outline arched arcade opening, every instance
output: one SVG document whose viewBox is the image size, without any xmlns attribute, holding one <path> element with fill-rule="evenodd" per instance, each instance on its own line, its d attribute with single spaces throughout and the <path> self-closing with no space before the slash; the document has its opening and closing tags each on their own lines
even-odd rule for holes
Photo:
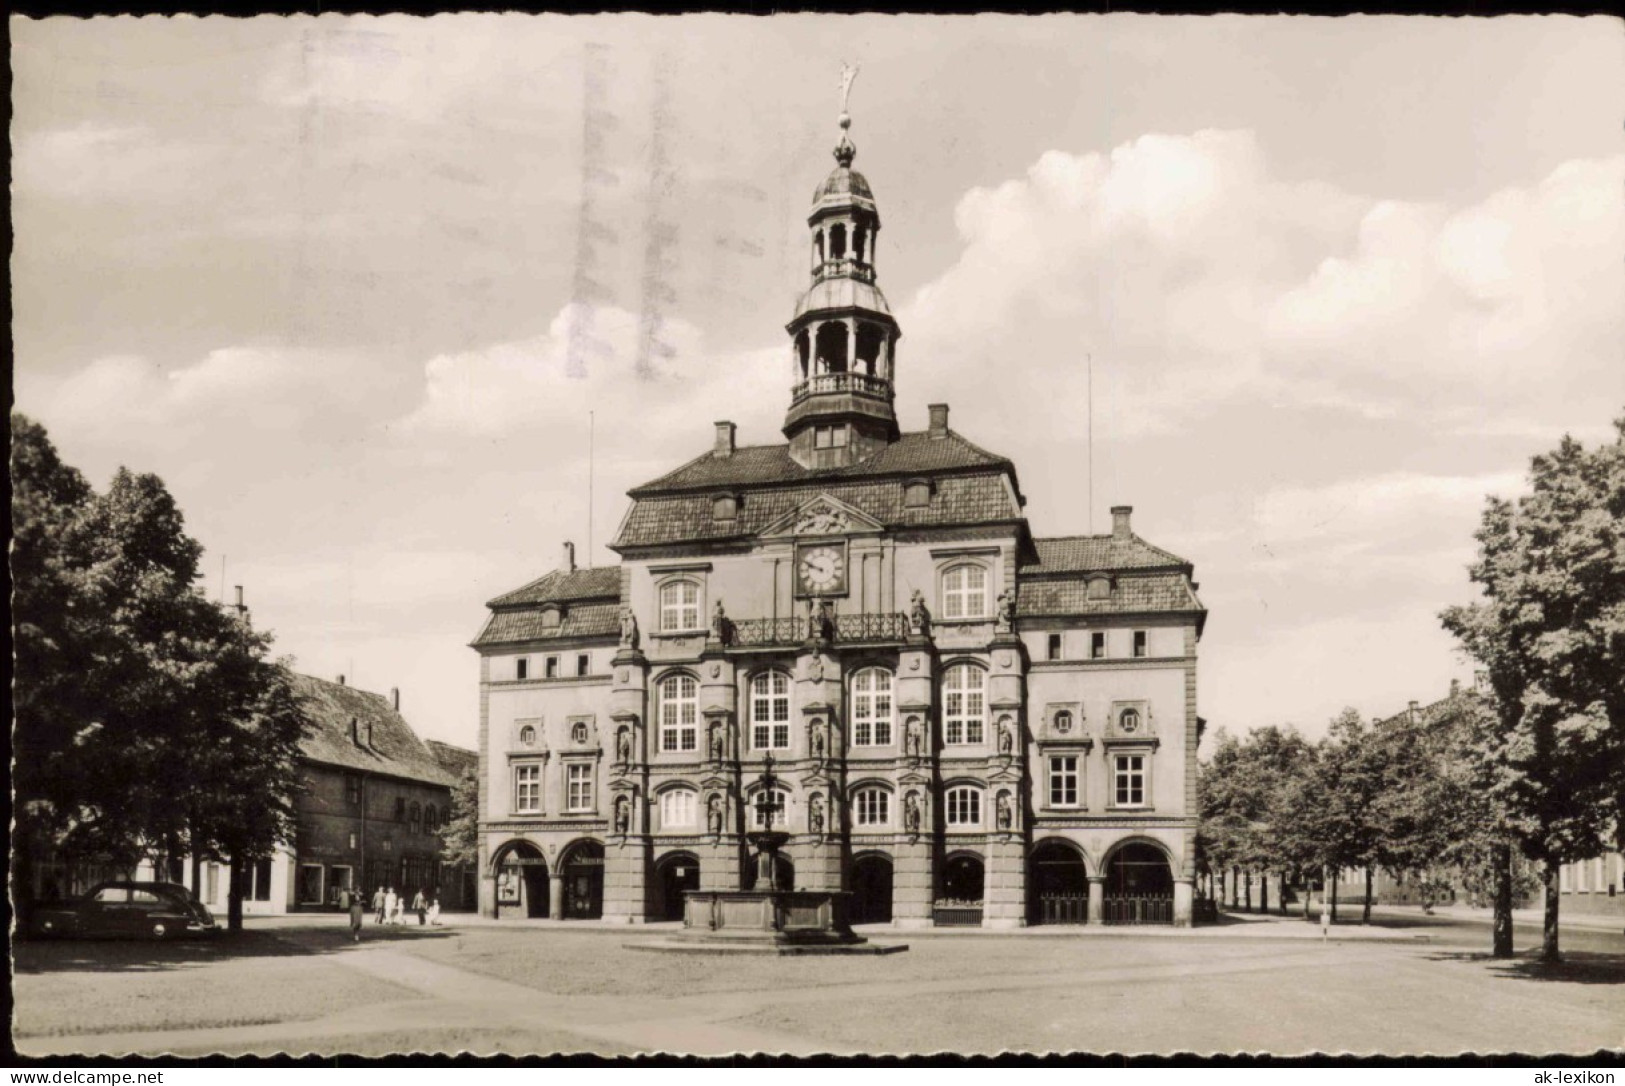
<svg viewBox="0 0 1625 1086">
<path fill-rule="evenodd" d="M 1105 865 L 1106 875 L 1104 917 L 1107 924 L 1172 924 L 1173 918 L 1174 877 L 1168 855 L 1157 845 L 1142 841 L 1123 844 L 1109 856 Z"/>
<path fill-rule="evenodd" d="M 544 918 L 548 916 L 549 902 L 548 864 L 539 848 L 528 841 L 518 840 L 503 845 L 493 856 L 491 867 L 496 887 L 493 918 Z"/>
<path fill-rule="evenodd" d="M 1028 923 L 1033 925 L 1044 924 L 1081 924 L 1087 921 L 1088 893 L 1087 869 L 1081 851 L 1069 842 L 1056 839 L 1039 842 L 1029 855 L 1028 890 Z"/>
<path fill-rule="evenodd" d="M 564 884 L 563 919 L 599 919 L 603 916 L 604 852 L 603 845 L 595 841 L 585 840 L 573 844 L 563 852 L 559 865 Z"/>
<path fill-rule="evenodd" d="M 653 921 L 681 921 L 685 911 L 685 893 L 700 889 L 700 861 L 692 852 L 680 851 L 667 854 L 656 861 L 653 900 L 649 919 Z"/>
</svg>

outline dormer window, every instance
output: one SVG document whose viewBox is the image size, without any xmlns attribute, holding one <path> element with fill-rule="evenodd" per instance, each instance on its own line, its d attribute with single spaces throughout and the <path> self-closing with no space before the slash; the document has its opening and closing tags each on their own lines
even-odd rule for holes
<svg viewBox="0 0 1625 1086">
<path fill-rule="evenodd" d="M 1087 599 L 1091 601 L 1102 601 L 1109 600 L 1111 593 L 1111 582 L 1109 578 L 1102 576 L 1090 578 L 1087 585 Z"/>
<path fill-rule="evenodd" d="M 923 508 L 930 506 L 931 486 L 928 480 L 911 480 L 905 484 L 905 508 Z"/>
<path fill-rule="evenodd" d="M 543 609 L 541 613 L 541 620 L 544 630 L 555 631 L 559 627 L 561 620 L 561 610 L 555 606 L 550 606 Z"/>
<path fill-rule="evenodd" d="M 737 517 L 739 501 L 736 495 L 718 495 L 713 500 L 713 519 L 719 521 L 734 521 Z"/>
</svg>

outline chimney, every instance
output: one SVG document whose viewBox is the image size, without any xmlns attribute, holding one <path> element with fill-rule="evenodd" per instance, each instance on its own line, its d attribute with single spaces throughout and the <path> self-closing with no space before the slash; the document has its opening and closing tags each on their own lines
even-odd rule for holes
<svg viewBox="0 0 1625 1086">
<path fill-rule="evenodd" d="M 365 724 L 365 738 L 367 747 L 372 749 L 373 743 L 373 725 L 370 721 Z"/>
<path fill-rule="evenodd" d="M 347 685 L 346 680 L 346 676 L 342 673 L 337 676 L 337 684 L 341 686 Z"/>
<path fill-rule="evenodd" d="M 394 711 L 399 712 L 400 708 L 400 691 L 398 687 L 392 687 L 390 693 L 391 704 Z"/>
<path fill-rule="evenodd" d="M 929 418 L 928 436 L 933 439 L 946 438 L 948 430 L 949 404 L 932 404 L 928 406 Z"/>
<path fill-rule="evenodd" d="M 1461 685 L 1459 679 L 1452 678 L 1450 685 L 1450 691 L 1449 696 L 1453 699 L 1459 696 Z"/>
<path fill-rule="evenodd" d="M 1409 717 L 1412 721 L 1416 721 L 1419 717 L 1419 702 L 1415 700 L 1411 700 L 1408 706 Z"/>
<path fill-rule="evenodd" d="M 717 458 L 728 458 L 736 451 L 735 437 L 737 428 L 735 424 L 729 421 L 717 421 L 715 425 L 716 431 L 714 454 Z"/>
<path fill-rule="evenodd" d="M 352 742 L 359 746 L 361 745 L 361 735 L 359 721 L 357 717 L 352 716 L 350 720 L 350 729 Z"/>
<path fill-rule="evenodd" d="M 1114 540 L 1128 540 L 1131 536 L 1131 522 L 1132 506 L 1111 506 L 1111 512 L 1113 523 L 1112 536 Z"/>
<path fill-rule="evenodd" d="M 573 542 L 567 541 L 563 543 L 563 549 L 562 568 L 567 572 L 576 572 L 575 549 Z"/>
</svg>

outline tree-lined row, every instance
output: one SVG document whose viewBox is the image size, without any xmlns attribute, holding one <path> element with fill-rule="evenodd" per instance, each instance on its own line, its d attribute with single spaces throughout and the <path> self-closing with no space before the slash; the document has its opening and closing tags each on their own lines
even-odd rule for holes
<svg viewBox="0 0 1625 1086">
<path fill-rule="evenodd" d="M 1490 497 L 1477 534 L 1479 554 L 1469 573 L 1483 595 L 1479 603 L 1444 610 L 1441 619 L 1475 661 L 1486 681 L 1426 714 L 1403 714 L 1379 725 L 1365 726 L 1353 710 L 1343 712 L 1320 743 L 1310 744 L 1292 728 L 1262 727 L 1240 740 L 1221 734 L 1201 773 L 1202 849 L 1209 871 L 1247 873 L 1305 886 L 1321 870 L 1356 868 L 1418 878 L 1445 869 L 1470 892 L 1486 890 L 1495 902 L 1495 954 L 1510 955 L 1516 850 L 1535 866 L 1544 888 L 1544 957 L 1557 958 L 1560 865 L 1597 856 L 1625 832 L 1625 423 L 1620 420 L 1616 440 L 1589 451 L 1567 437 L 1555 452 L 1533 458 L 1528 493 L 1513 501 Z"/>
<path fill-rule="evenodd" d="M 200 592 L 200 545 L 186 534 L 180 510 L 159 477 L 120 469 L 105 492 L 97 492 L 76 469 L 63 463 L 42 426 L 15 412 L 11 418 L 13 632 L 15 645 L 13 886 L 32 887 L 31 861 L 41 854 L 131 868 L 142 858 L 230 861 L 229 923 L 238 928 L 246 867 L 290 835 L 303 716 L 285 669 L 269 657 L 271 638 Z"/>
</svg>

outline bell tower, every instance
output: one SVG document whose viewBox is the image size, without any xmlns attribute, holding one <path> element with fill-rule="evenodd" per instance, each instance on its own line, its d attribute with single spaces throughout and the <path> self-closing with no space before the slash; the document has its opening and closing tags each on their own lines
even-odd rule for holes
<svg viewBox="0 0 1625 1086">
<path fill-rule="evenodd" d="M 791 339 L 793 374 L 791 402 L 784 427 L 793 460 L 807 468 L 828 468 L 854 464 L 897 439 L 899 433 L 893 405 L 895 349 L 901 331 L 876 283 L 875 250 L 880 221 L 870 186 L 864 176 L 851 168 L 857 150 L 847 134 L 851 124 L 846 99 L 858 69 L 843 65 L 841 135 L 833 153 L 838 166 L 816 189 L 808 219 L 810 234 L 811 284 L 799 300 L 787 329 Z"/>
</svg>

